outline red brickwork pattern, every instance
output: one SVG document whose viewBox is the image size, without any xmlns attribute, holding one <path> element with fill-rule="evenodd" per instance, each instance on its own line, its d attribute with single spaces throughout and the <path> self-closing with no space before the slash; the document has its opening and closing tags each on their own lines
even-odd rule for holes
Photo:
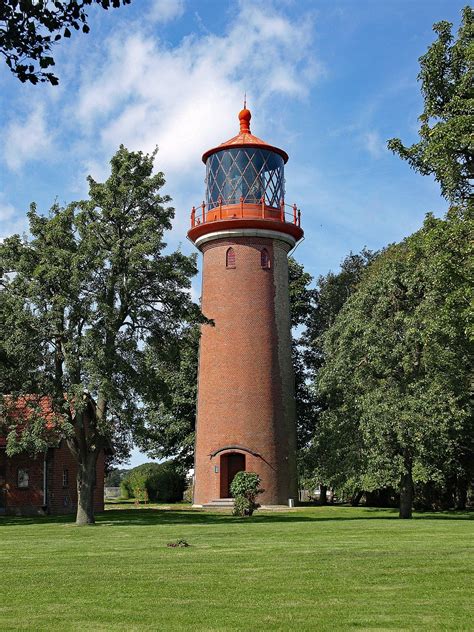
<svg viewBox="0 0 474 632">
<path fill-rule="evenodd" d="M 44 455 L 34 458 L 27 455 L 20 455 L 10 458 L 6 457 L 5 451 L 0 449 L 0 474 L 4 472 L 4 479 L 2 483 L 6 513 L 29 515 L 37 514 L 44 511 Z M 47 455 L 47 512 L 53 515 L 75 513 L 77 508 L 77 485 L 76 481 L 77 465 L 75 460 L 64 442 L 57 448 L 51 448 Z M 94 492 L 94 511 L 104 511 L 104 453 L 98 457 L 96 484 Z M 18 488 L 18 469 L 28 470 L 28 488 Z M 64 485 L 64 469 L 68 470 L 68 484 Z"/>
<path fill-rule="evenodd" d="M 287 299 L 283 306 L 277 304 L 277 296 L 288 292 L 287 247 L 281 242 L 267 238 L 237 237 L 212 241 L 204 245 L 202 308 L 205 315 L 214 320 L 215 326 L 204 326 L 201 341 L 199 367 L 199 382 L 195 471 L 195 504 L 204 504 L 220 497 L 222 492 L 221 473 L 226 466 L 224 454 L 235 451 L 245 454 L 247 471 L 254 471 L 260 474 L 265 491 L 260 500 L 263 504 L 283 504 L 296 495 L 296 475 L 294 454 L 294 408 L 287 402 L 293 398 L 292 370 L 290 348 L 283 354 L 280 349 L 289 345 L 290 336 Z M 226 268 L 226 252 L 231 245 L 235 252 L 235 268 Z M 262 251 L 265 247 L 269 256 L 269 268 L 262 268 Z M 228 448 L 211 457 L 212 452 Z"/>
</svg>

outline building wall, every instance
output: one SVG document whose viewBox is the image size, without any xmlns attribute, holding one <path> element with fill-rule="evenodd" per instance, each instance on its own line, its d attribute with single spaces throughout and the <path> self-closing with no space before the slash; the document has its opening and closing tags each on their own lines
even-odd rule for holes
<svg viewBox="0 0 474 632">
<path fill-rule="evenodd" d="M 279 240 L 255 237 L 214 240 L 203 245 L 203 271 L 202 304 L 203 313 L 215 323 L 203 326 L 200 347 L 195 470 L 195 504 L 203 504 L 220 497 L 221 457 L 232 450 L 246 455 L 246 470 L 257 472 L 261 477 L 265 492 L 260 498 L 261 504 L 285 504 L 297 494 L 295 443 L 294 385 L 291 358 L 288 282 L 287 245 Z M 236 264 L 234 269 L 226 269 L 226 252 L 230 246 L 235 250 Z M 261 268 L 261 250 L 267 248 L 271 264 L 269 269 Z M 213 452 L 230 446 L 235 447 L 211 456 Z"/>
<path fill-rule="evenodd" d="M 43 487 L 43 457 L 33 459 L 27 455 L 21 455 L 10 458 L 6 457 L 5 450 L 0 450 L 3 454 L 3 459 L 0 455 L 0 461 L 3 460 L 5 474 L 4 493 L 5 509 L 6 513 L 21 514 L 29 515 L 43 512 L 41 511 L 44 504 Z M 28 473 L 28 487 L 22 489 L 18 485 L 18 469 L 26 470 Z"/>
<path fill-rule="evenodd" d="M 44 455 L 34 458 L 27 455 L 19 455 L 10 458 L 6 456 L 5 451 L 0 449 L 0 471 L 5 470 L 4 492 L 5 512 L 10 514 L 25 515 L 31 515 L 45 513 L 43 476 L 44 470 Z M 75 513 L 77 508 L 77 485 L 76 481 L 77 465 L 65 442 L 62 442 L 59 448 L 52 448 L 48 451 L 47 460 L 47 488 L 48 492 L 46 512 L 53 515 Z M 95 511 L 104 511 L 104 452 L 98 458 L 96 484 L 94 494 L 94 505 Z M 18 469 L 28 470 L 28 488 L 18 488 Z M 63 485 L 63 475 L 64 469 L 68 470 L 68 485 Z"/>
<path fill-rule="evenodd" d="M 55 451 L 54 457 L 49 465 L 49 500 L 50 512 L 53 514 L 60 514 L 75 513 L 77 509 L 77 463 L 64 441 L 60 448 Z M 94 491 L 94 511 L 99 512 L 104 510 L 104 454 L 103 452 L 98 456 L 96 476 L 96 485 Z M 63 485 L 63 476 L 64 470 L 68 470 L 68 485 Z"/>
</svg>

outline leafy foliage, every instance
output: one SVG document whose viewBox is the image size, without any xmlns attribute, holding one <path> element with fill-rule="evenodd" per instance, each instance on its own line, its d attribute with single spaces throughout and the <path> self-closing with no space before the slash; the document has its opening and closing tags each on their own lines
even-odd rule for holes
<svg viewBox="0 0 474 632">
<path fill-rule="evenodd" d="M 468 309 L 472 295 L 472 248 L 468 240 L 473 228 L 472 215 L 459 209 L 452 209 L 445 220 L 438 220 L 429 215 L 422 229 L 400 244 L 388 248 L 368 269 L 357 290 L 349 299 L 324 337 L 325 364 L 320 371 L 318 381 L 320 391 L 327 404 L 321 418 L 321 435 L 332 439 L 336 446 L 335 457 L 328 465 L 332 482 L 338 483 L 359 477 L 359 488 L 369 490 L 390 486 L 398 487 L 401 494 L 402 515 L 411 513 L 413 483 L 441 480 L 453 475 L 466 482 L 472 476 L 473 428 L 468 396 L 471 377 L 469 358 L 472 335 L 472 312 Z"/>
<path fill-rule="evenodd" d="M 84 33 L 88 33 L 90 29 L 87 23 L 86 7 L 96 4 L 106 10 L 130 4 L 132 0 L 3 0 L 0 4 L 0 52 L 4 57 L 7 65 L 20 81 L 35 84 L 39 82 L 48 82 L 53 85 L 58 85 L 58 78 L 48 69 L 56 64 L 52 55 L 54 45 L 62 38 L 71 38 L 71 29 L 80 30 Z"/>
<path fill-rule="evenodd" d="M 312 301 L 309 306 L 305 330 L 300 339 L 300 365 L 304 368 L 296 370 L 296 377 L 303 372 L 305 376 L 305 396 L 300 395 L 300 401 L 306 403 L 305 420 L 305 432 L 302 432 L 301 422 L 298 423 L 299 455 L 299 470 L 301 483 L 308 489 L 317 487 L 321 484 L 340 484 L 339 480 L 333 476 L 335 468 L 344 465 L 342 469 L 346 473 L 356 447 L 355 441 L 356 437 L 343 436 L 342 428 L 325 433 L 321 425 L 321 414 L 328 406 L 328 402 L 316 386 L 317 377 L 325 362 L 324 335 L 332 325 L 348 298 L 355 292 L 366 269 L 377 257 L 377 253 L 364 248 L 359 254 L 351 253 L 343 260 L 338 271 L 322 275 L 318 278 Z M 302 405 L 297 402 L 297 409 Z M 298 393 L 298 378 L 296 384 Z"/>
<path fill-rule="evenodd" d="M 292 331 L 292 360 L 295 379 L 295 393 L 297 436 L 298 447 L 303 447 L 308 443 L 313 433 L 316 402 L 314 391 L 310 386 L 308 369 L 305 359 L 305 344 L 304 333 L 314 308 L 315 300 L 315 290 L 310 287 L 313 280 L 312 276 L 304 270 L 303 266 L 290 256 L 288 260 L 290 312 Z"/>
<path fill-rule="evenodd" d="M 179 339 L 172 339 L 166 353 L 159 352 L 152 346 L 147 346 L 146 357 L 147 371 L 153 383 L 158 386 L 162 396 L 158 401 L 151 397 L 147 400 L 144 424 L 135 437 L 138 444 L 151 458 L 161 458 L 178 457 L 184 467 L 192 467 L 194 446 L 197 388 L 198 354 L 200 333 L 198 326 L 190 326 L 183 329 Z"/>
<path fill-rule="evenodd" d="M 114 469 L 109 470 L 105 478 L 104 485 L 107 487 L 120 487 L 121 482 L 128 472 L 130 470 L 124 469 L 112 468 Z"/>
<path fill-rule="evenodd" d="M 412 168 L 424 175 L 433 174 L 440 185 L 443 196 L 455 204 L 461 204 L 473 198 L 472 184 L 474 179 L 474 141 L 472 131 L 474 127 L 474 10 L 469 5 L 463 9 L 463 19 L 455 42 L 452 33 L 452 24 L 446 21 L 437 22 L 433 28 L 438 38 L 420 59 L 420 68 L 419 78 L 424 99 L 424 111 L 419 118 L 421 125 L 419 132 L 420 141 L 407 148 L 399 139 L 389 140 L 388 147 L 402 158 L 407 160 Z"/>
<path fill-rule="evenodd" d="M 256 502 L 256 497 L 265 491 L 260 488 L 261 480 L 259 475 L 253 472 L 241 471 L 236 474 L 230 486 L 230 490 L 234 499 L 234 503 L 233 514 L 240 516 L 252 516 L 255 510 L 259 506 Z"/>
<path fill-rule="evenodd" d="M 175 210 L 167 205 L 171 199 L 158 193 L 165 181 L 162 172 L 153 174 L 154 155 L 128 151 L 122 145 L 111 161 L 111 175 L 104 184 L 89 178 L 90 198 L 64 208 L 54 205 L 48 217 L 39 216 L 33 204 L 29 214 L 32 241 L 10 236 L 0 247 L 2 311 L 5 322 L 0 359 L 7 367 L 1 371 L 3 392 L 51 395 L 55 413 L 63 414 L 75 431 L 66 439 L 79 464 L 79 518 L 82 496 L 89 498 L 98 453 L 114 439 L 121 446 L 129 444 L 131 432 L 143 424 L 144 401 L 152 397 L 158 401 L 162 393 L 148 371 L 146 348 L 154 348 L 156 354 L 167 353 L 172 340 L 178 340 L 187 323 L 201 321 L 200 311 L 189 297 L 190 278 L 196 273 L 195 257 L 187 257 L 178 251 L 164 254 L 164 234 L 171 226 Z M 96 401 L 92 418 L 86 421 L 84 411 L 89 397 Z M 89 505 L 85 511 L 89 522 L 94 519 Z"/>
<path fill-rule="evenodd" d="M 150 501 L 159 502 L 173 502 L 182 500 L 183 494 L 185 487 L 185 479 L 182 468 L 172 461 L 162 463 L 146 463 L 130 470 L 124 477 L 121 482 L 121 489 L 127 493 L 122 497 L 129 498 L 134 498 L 141 493 L 146 492 L 146 496 Z"/>
</svg>

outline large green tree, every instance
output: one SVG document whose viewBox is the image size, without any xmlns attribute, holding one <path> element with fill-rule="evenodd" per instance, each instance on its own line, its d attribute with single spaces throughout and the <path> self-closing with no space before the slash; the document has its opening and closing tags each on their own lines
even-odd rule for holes
<svg viewBox="0 0 474 632">
<path fill-rule="evenodd" d="M 0 51 L 12 73 L 22 82 L 29 82 L 33 84 L 40 82 L 48 82 L 55 86 L 59 83 L 57 77 L 48 69 L 55 65 L 53 54 L 54 45 L 62 38 L 71 38 L 71 29 L 80 30 L 84 33 L 89 33 L 87 7 L 96 4 L 107 10 L 129 4 L 131 0 L 1 0 L 0 5 Z"/>
<path fill-rule="evenodd" d="M 324 337 L 325 362 L 318 376 L 319 390 L 328 405 L 322 415 L 323 436 L 332 436 L 339 459 L 334 459 L 332 475 L 339 482 L 358 477 L 362 489 L 368 490 L 390 486 L 400 489 L 400 517 L 411 517 L 414 484 L 429 481 L 444 481 L 454 475 L 464 490 L 472 474 L 474 441 L 471 411 L 469 407 L 469 390 L 472 377 L 470 359 L 472 336 L 472 249 L 469 239 L 474 227 L 471 213 L 453 208 L 444 221 L 428 216 L 422 229 L 399 244 L 390 247 L 372 264 Z M 346 446 L 345 459 L 341 458 L 341 444 Z"/>
<path fill-rule="evenodd" d="M 351 253 L 344 258 L 338 271 L 321 275 L 317 280 L 316 287 L 313 291 L 312 301 L 305 320 L 306 329 L 302 333 L 300 340 L 300 360 L 305 377 L 305 384 L 302 401 L 306 406 L 306 433 L 300 432 L 300 443 L 299 462 L 301 475 L 306 481 L 307 486 L 321 486 L 321 502 L 325 503 L 325 491 L 329 485 L 336 486 L 339 482 L 336 472 L 340 470 L 346 475 L 349 465 L 355 465 L 354 456 L 357 452 L 357 435 L 351 437 L 349 432 L 343 432 L 341 427 L 336 435 L 332 429 L 325 433 L 325 426 L 321 424 L 321 413 L 328 407 L 328 403 L 316 387 L 317 376 L 325 360 L 323 341 L 324 335 L 332 325 L 343 306 L 356 289 L 367 266 L 374 260 L 378 253 L 364 248 L 359 254 Z"/>
<path fill-rule="evenodd" d="M 200 320 L 199 308 L 189 298 L 190 279 L 196 272 L 196 260 L 177 251 L 165 253 L 164 233 L 171 228 L 174 209 L 168 205 L 170 198 L 159 193 L 165 182 L 162 172 L 153 173 L 154 155 L 128 151 L 122 145 L 111 161 L 111 176 L 101 184 L 89 177 L 89 199 L 62 208 L 54 205 L 48 217 L 40 216 L 33 205 L 29 213 L 31 240 L 23 240 L 17 234 L 0 245 L 2 335 L 0 356 L 3 393 L 11 393 L 15 397 L 23 393 L 38 393 L 51 396 L 54 408 L 65 420 L 62 432 L 78 464 L 78 525 L 94 522 L 92 495 L 98 454 L 112 441 L 129 437 L 135 427 L 140 427 L 145 397 L 161 398 L 160 386 L 148 372 L 146 349 L 153 348 L 156 354 L 165 353 L 172 339 L 178 340 L 185 324 Z M 10 433 L 9 453 L 26 447 L 20 434 Z M 33 448 L 40 451 L 44 446 L 45 438 L 39 429 Z M 87 421 L 85 414 L 91 396 L 94 402 L 92 417 Z M 32 448 L 32 437 L 28 435 L 28 447 Z"/>
<path fill-rule="evenodd" d="M 171 340 L 165 353 L 150 346 L 146 350 L 146 361 L 149 376 L 151 376 L 150 388 L 156 388 L 158 384 L 162 397 L 158 400 L 150 395 L 147 399 L 146 414 L 143 418 L 143 423 L 136 435 L 136 441 L 140 448 L 152 458 L 176 458 L 183 468 L 191 468 L 193 464 L 197 390 L 199 341 L 200 335 L 199 326 L 191 325 L 182 330 L 179 340 Z"/>
<path fill-rule="evenodd" d="M 420 69 L 419 78 L 424 99 L 424 110 L 420 117 L 419 141 L 408 148 L 398 139 L 389 140 L 388 147 L 406 161 L 417 171 L 424 175 L 433 174 L 440 185 L 443 196 L 454 204 L 473 202 L 474 159 L 474 10 L 469 5 L 463 9 L 462 21 L 458 33 L 458 39 L 454 40 L 451 23 L 444 21 L 436 23 L 433 28 L 439 37 L 420 59 Z"/>
</svg>

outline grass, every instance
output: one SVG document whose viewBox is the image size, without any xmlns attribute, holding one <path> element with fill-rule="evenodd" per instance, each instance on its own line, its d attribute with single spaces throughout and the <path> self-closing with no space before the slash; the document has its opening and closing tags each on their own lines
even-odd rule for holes
<svg viewBox="0 0 474 632">
<path fill-rule="evenodd" d="M 296 509 L 290 512 L 259 512 L 250 520 L 241 520 L 224 513 L 197 511 L 184 506 L 133 508 L 117 505 L 99 516 L 96 527 L 76 528 L 69 518 L 22 518 L 0 517 L 0 629 L 41 631 L 226 630 L 474 630 L 473 571 L 474 515 L 466 513 L 417 514 L 413 521 L 400 521 L 393 510 L 336 507 Z M 168 548 L 167 542 L 186 539 L 190 548 Z"/>
</svg>

